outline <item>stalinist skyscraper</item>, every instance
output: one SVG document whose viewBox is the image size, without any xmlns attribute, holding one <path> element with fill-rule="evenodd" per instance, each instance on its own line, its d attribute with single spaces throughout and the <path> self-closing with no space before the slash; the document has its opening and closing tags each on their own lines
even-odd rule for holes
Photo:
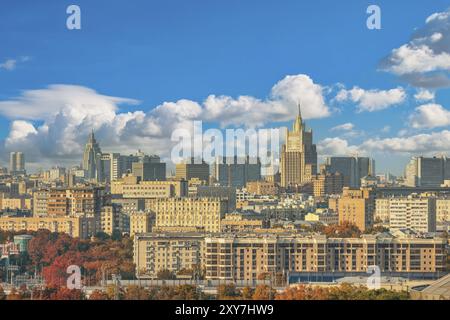
<svg viewBox="0 0 450 320">
<path fill-rule="evenodd" d="M 302 119 L 300 104 L 299 107 L 299 113 L 294 123 L 292 131 L 286 130 L 286 141 L 281 150 L 281 183 L 282 187 L 286 187 L 296 185 L 301 185 L 311 180 L 312 176 L 316 174 L 317 170 L 317 155 L 316 146 L 313 142 L 313 133 L 311 129 L 306 130 L 305 125 Z"/>
<path fill-rule="evenodd" d="M 100 162 L 102 153 L 98 143 L 97 142 L 94 135 L 93 130 L 89 136 L 88 141 L 85 147 L 83 158 L 83 168 L 85 171 L 87 179 L 92 180 L 94 179 L 98 181 L 101 180 L 101 164 Z"/>
</svg>

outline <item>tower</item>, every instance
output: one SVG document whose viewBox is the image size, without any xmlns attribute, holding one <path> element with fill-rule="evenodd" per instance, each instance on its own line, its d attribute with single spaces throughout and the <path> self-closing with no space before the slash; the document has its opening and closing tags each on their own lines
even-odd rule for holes
<svg viewBox="0 0 450 320">
<path fill-rule="evenodd" d="M 287 187 L 291 185 L 300 185 L 310 181 L 317 171 L 317 156 L 316 145 L 313 144 L 313 134 L 312 130 L 306 130 L 302 117 L 301 110 L 301 106 L 299 103 L 298 108 L 298 114 L 293 125 L 292 131 L 286 131 L 286 141 L 281 150 L 281 184 L 283 187 Z"/>
<path fill-rule="evenodd" d="M 96 140 L 94 134 L 93 129 L 89 136 L 87 144 L 86 142 L 83 158 L 83 168 L 86 174 L 86 178 L 90 180 L 97 180 L 97 181 L 101 180 L 101 158 L 102 154 L 99 145 Z"/>
</svg>

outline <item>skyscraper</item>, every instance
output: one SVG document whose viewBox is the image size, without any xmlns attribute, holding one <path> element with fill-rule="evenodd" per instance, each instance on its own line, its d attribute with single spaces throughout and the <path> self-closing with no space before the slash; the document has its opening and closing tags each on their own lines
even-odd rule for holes
<svg viewBox="0 0 450 320">
<path fill-rule="evenodd" d="M 447 157 L 441 156 L 443 157 L 434 157 L 430 158 L 424 157 L 413 157 L 406 167 L 405 171 L 406 181 L 406 185 L 412 187 L 417 187 L 421 186 L 426 187 L 438 187 L 442 185 L 445 180 L 450 180 L 450 161 Z"/>
<path fill-rule="evenodd" d="M 373 159 L 365 157 L 330 157 L 326 159 L 325 168 L 327 172 L 332 174 L 339 173 L 344 176 L 344 186 L 347 187 L 356 188 L 360 187 L 361 183 L 361 179 L 367 176 L 371 176 L 375 177 L 375 162 Z"/>
<path fill-rule="evenodd" d="M 249 182 L 253 181 L 257 181 L 261 179 L 261 163 L 259 158 L 255 159 L 250 159 L 248 156 L 244 158 L 239 158 L 235 156 L 234 158 L 222 158 L 218 157 L 214 165 L 214 177 L 217 182 L 222 186 L 238 187 L 239 188 L 243 187 Z"/>
<path fill-rule="evenodd" d="M 11 175 L 15 175 L 24 174 L 26 173 L 25 168 L 25 157 L 23 153 L 21 152 L 11 152 L 10 155 L 10 166 L 9 170 Z"/>
<path fill-rule="evenodd" d="M 88 141 L 85 147 L 83 159 L 83 168 L 85 171 L 85 178 L 91 180 L 96 180 L 100 182 L 102 173 L 101 170 L 101 159 L 102 155 L 100 147 L 95 138 L 93 130 L 89 136 Z"/>
<path fill-rule="evenodd" d="M 310 181 L 317 171 L 317 155 L 316 146 L 313 142 L 313 133 L 311 129 L 307 130 L 306 129 L 302 119 L 300 105 L 299 106 L 299 112 L 293 126 L 293 131 L 286 131 L 286 141 L 281 150 L 281 185 L 286 188 L 290 185 L 300 185 Z"/>
</svg>

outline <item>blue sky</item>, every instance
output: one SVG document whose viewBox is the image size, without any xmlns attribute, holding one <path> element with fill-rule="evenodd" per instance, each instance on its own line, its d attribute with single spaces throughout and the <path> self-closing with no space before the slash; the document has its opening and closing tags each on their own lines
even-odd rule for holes
<svg viewBox="0 0 450 320">
<path fill-rule="evenodd" d="M 403 78 L 409 72 L 380 71 L 380 61 L 413 39 L 415 30 L 427 27 L 425 20 L 434 13 L 445 13 L 449 5 L 441 1 L 364 1 L 358 0 L 336 1 L 258 1 L 254 0 L 144 1 L 82 1 L 23 1 L 3 0 L 0 15 L 0 65 L 9 60 L 15 60 L 14 67 L 0 69 L 0 138 L 3 152 L 24 148 L 29 151 L 29 160 L 37 166 L 76 162 L 88 130 L 81 122 L 75 123 L 72 132 L 66 132 L 60 123 L 71 126 L 71 120 L 60 121 L 55 112 L 52 116 L 42 107 L 43 116 L 15 115 L 14 108 L 27 110 L 46 100 L 30 102 L 19 98 L 31 90 L 48 90 L 49 86 L 59 84 L 88 88 L 99 95 L 138 100 L 113 103 L 115 115 L 128 112 L 148 112 L 166 102 L 176 102 L 182 99 L 201 103 L 210 95 L 225 95 L 235 99 L 244 94 L 263 100 L 270 99 L 272 87 L 288 75 L 307 75 L 313 83 L 321 86 L 329 114 L 316 115 L 306 109 L 307 124 L 314 129 L 316 143 L 321 145 L 322 154 L 359 152 L 371 154 L 377 161 L 378 171 L 391 171 L 399 175 L 410 155 L 446 152 L 447 144 L 427 149 L 422 146 L 405 151 L 395 149 L 387 139 L 439 133 L 438 140 L 449 125 L 445 122 L 425 125 L 428 108 L 411 120 L 417 106 L 430 104 L 439 105 L 445 116 L 450 96 L 447 87 L 418 88 L 417 84 Z M 134 130 L 138 125 L 130 120 L 127 132 L 113 138 L 103 122 L 88 117 L 103 139 L 105 149 L 123 148 L 122 143 L 135 148 L 141 138 L 144 151 L 159 152 L 164 142 Z M 350 90 L 355 87 L 376 93 L 401 88 L 405 96 L 400 102 L 375 110 L 361 112 L 358 98 L 334 99 L 341 89 Z M 366 7 L 376 3 L 382 11 L 382 30 L 366 29 Z M 66 29 L 66 9 L 72 3 L 81 7 L 82 30 Z M 295 114 L 291 111 L 291 118 L 281 117 L 272 122 L 269 113 L 266 126 L 286 125 Z M 435 95 L 427 101 L 418 101 L 413 97 L 417 91 L 425 89 Z M 386 149 L 369 148 L 365 141 L 379 138 L 387 145 Z M 79 136 L 71 137 L 72 148 L 62 145 L 55 135 L 69 136 L 79 132 Z M 441 28 L 447 44 L 448 18 L 434 28 Z M 241 112 L 244 118 L 261 111 L 255 106 Z M 449 69 L 445 61 L 431 71 L 448 73 Z M 433 48 L 435 56 L 449 50 L 448 46 Z M 353 125 L 344 130 L 330 128 L 349 123 Z M 218 119 L 212 119 L 206 126 L 217 127 Z M 429 72 L 416 67 L 414 74 Z M 162 111 L 170 123 L 170 115 Z M 399 144 L 413 142 L 398 140 Z M 59 108 L 52 101 L 51 108 Z M 347 143 L 343 151 L 343 140 Z M 25 134 L 16 133 L 23 129 Z M 157 122 L 164 127 L 164 121 Z"/>
</svg>

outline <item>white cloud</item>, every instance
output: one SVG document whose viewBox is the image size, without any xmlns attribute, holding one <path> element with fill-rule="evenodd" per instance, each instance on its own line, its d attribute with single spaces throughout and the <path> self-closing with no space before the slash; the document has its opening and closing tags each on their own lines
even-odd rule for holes
<svg viewBox="0 0 450 320">
<path fill-rule="evenodd" d="M 414 113 L 410 117 L 410 125 L 414 128 L 418 129 L 425 128 L 430 128 L 441 127 L 450 125 L 450 111 L 446 110 L 442 105 L 432 103 L 420 106 L 416 108 Z"/>
<path fill-rule="evenodd" d="M 0 69 L 4 69 L 8 71 L 11 71 L 15 69 L 17 61 L 13 59 L 9 59 L 0 64 Z"/>
<path fill-rule="evenodd" d="M 32 58 L 28 56 L 23 56 L 16 59 L 8 59 L 6 60 L 2 63 L 0 63 L 0 70 L 3 69 L 9 71 L 10 71 L 14 70 L 19 62 L 26 62 L 30 60 Z"/>
<path fill-rule="evenodd" d="M 319 155 L 322 157 L 335 156 L 341 156 L 350 155 L 358 153 L 358 147 L 349 145 L 347 140 L 340 138 L 337 137 L 333 138 L 327 138 L 319 142 L 317 146 Z"/>
<path fill-rule="evenodd" d="M 344 124 L 336 126 L 330 129 L 330 131 L 352 131 L 354 128 L 354 124 L 350 123 L 344 123 Z"/>
<path fill-rule="evenodd" d="M 358 111 L 362 112 L 366 111 L 370 112 L 382 110 L 390 107 L 396 105 L 400 104 L 404 102 L 407 96 L 404 89 L 401 87 L 389 90 L 365 90 L 358 87 L 354 87 L 351 90 L 341 89 L 336 96 L 336 100 L 340 102 L 351 101 L 358 104 Z"/>
<path fill-rule="evenodd" d="M 450 80 L 449 76 L 450 68 L 450 9 L 444 12 L 435 13 L 427 18 L 424 26 L 416 31 L 409 42 L 397 48 L 393 49 L 389 56 L 382 61 L 380 65 L 381 69 L 400 76 L 405 80 L 418 87 L 435 88 L 450 86 Z"/>
<path fill-rule="evenodd" d="M 420 102 L 428 101 L 436 99 L 435 98 L 435 92 L 434 92 L 430 90 L 423 89 L 419 89 L 417 93 L 414 96 L 415 99 Z"/>
<path fill-rule="evenodd" d="M 404 136 L 385 138 L 373 138 L 365 141 L 358 145 L 352 145 L 347 140 L 339 138 L 326 138 L 318 143 L 318 151 L 321 156 L 338 156 L 356 154 L 369 154 L 373 156 L 379 153 L 389 154 L 390 157 L 394 154 L 401 155 L 431 155 L 439 153 L 447 153 L 450 148 L 450 130 L 443 130 L 443 131 L 424 134 L 419 134 L 408 136 Z"/>
<path fill-rule="evenodd" d="M 443 152 L 447 152 L 450 148 L 450 131 L 444 129 L 443 131 L 426 134 L 419 134 L 406 137 L 398 137 L 382 139 L 369 139 L 359 146 L 359 148 L 372 152 L 382 152 L 413 155 L 422 154 L 429 154 Z"/>
<path fill-rule="evenodd" d="M 307 75 L 287 76 L 273 87 L 268 99 L 262 100 L 249 96 L 241 96 L 236 99 L 228 96 L 210 96 L 202 103 L 184 99 L 174 102 L 165 102 L 151 110 L 130 112 L 120 112 L 120 106 L 140 103 L 134 99 L 106 96 L 86 87 L 70 85 L 52 85 L 45 89 L 24 91 L 19 97 L 6 101 L 0 101 L 0 113 L 12 120 L 10 132 L 3 145 L 4 151 L 20 150 L 25 151 L 30 161 L 41 162 L 70 160 L 79 162 L 86 138 L 93 128 L 104 150 L 128 153 L 140 148 L 152 153 L 157 153 L 166 156 L 170 153 L 172 132 L 176 129 L 192 129 L 193 120 L 200 120 L 211 123 L 217 123 L 223 127 L 232 125 L 250 127 L 261 126 L 267 123 L 290 121 L 297 115 L 297 102 L 301 99 L 303 116 L 308 119 L 328 116 L 330 112 L 325 102 L 322 86 L 315 84 Z"/>
</svg>

